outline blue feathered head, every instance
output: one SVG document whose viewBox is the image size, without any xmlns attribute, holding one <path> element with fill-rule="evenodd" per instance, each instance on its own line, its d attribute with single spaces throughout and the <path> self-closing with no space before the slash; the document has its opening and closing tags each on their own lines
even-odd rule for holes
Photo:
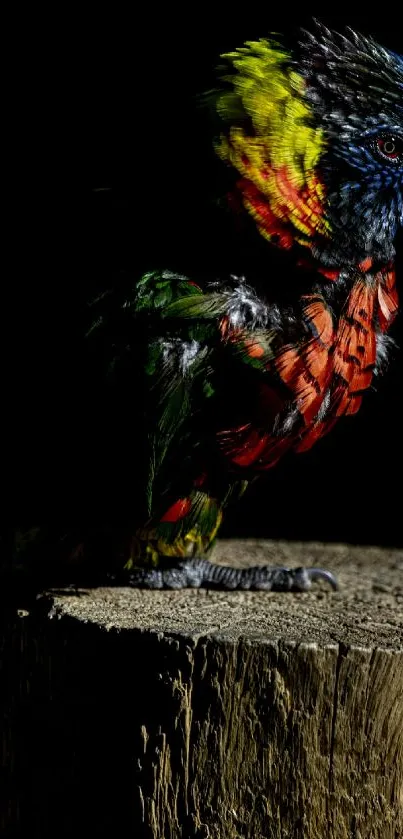
<svg viewBox="0 0 403 839">
<path fill-rule="evenodd" d="M 327 187 L 328 207 L 333 235 L 333 246 L 327 255 L 329 262 L 369 257 L 383 262 L 394 255 L 393 242 L 399 228 L 403 228 L 403 57 L 378 45 L 372 38 L 362 37 L 349 29 L 346 36 L 336 34 L 318 24 L 316 34 L 304 33 L 298 65 L 307 83 L 305 97 L 310 104 L 314 122 L 323 129 L 327 147 L 321 162 L 322 175 Z"/>
</svg>

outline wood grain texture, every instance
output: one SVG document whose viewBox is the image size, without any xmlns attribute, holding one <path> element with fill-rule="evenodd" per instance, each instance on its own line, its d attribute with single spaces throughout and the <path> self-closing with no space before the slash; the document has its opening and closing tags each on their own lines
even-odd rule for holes
<svg viewBox="0 0 403 839">
<path fill-rule="evenodd" d="M 341 592 L 334 594 L 320 587 L 307 594 L 289 595 L 253 592 L 149 592 L 124 589 L 100 589 L 50 594 L 40 600 L 28 615 L 8 619 L 3 628 L 2 673 L 3 751 L 6 767 L 2 812 L 3 835 L 59 835 L 130 836 L 148 839 L 241 839 L 399 839 L 403 834 L 403 551 L 370 548 L 239 541 L 219 543 L 215 559 L 254 565 L 274 556 L 280 564 L 322 564 L 340 573 Z"/>
</svg>

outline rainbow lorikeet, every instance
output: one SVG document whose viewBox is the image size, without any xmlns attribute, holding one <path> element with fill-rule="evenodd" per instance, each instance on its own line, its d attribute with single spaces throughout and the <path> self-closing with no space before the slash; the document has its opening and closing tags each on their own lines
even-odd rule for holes
<svg viewBox="0 0 403 839">
<path fill-rule="evenodd" d="M 186 277 L 166 271 L 146 273 L 115 310 L 101 316 L 94 333 L 111 330 L 123 386 L 138 389 L 145 464 L 143 509 L 133 513 L 130 547 L 125 558 L 126 581 L 134 585 L 176 588 L 214 584 L 229 588 L 307 590 L 313 580 L 323 578 L 335 586 L 333 575 L 321 569 L 265 568 L 242 570 L 219 566 L 204 558 L 215 539 L 226 505 L 243 492 L 250 481 L 274 466 L 287 451 L 304 452 L 331 430 L 339 418 L 356 413 L 374 377 L 385 367 L 391 340 L 387 334 L 398 308 L 394 266 L 394 240 L 403 223 L 403 58 L 349 30 L 344 37 L 316 24 L 314 34 L 305 33 L 291 54 L 272 39 L 251 42 L 227 56 L 221 87 L 210 96 L 219 125 L 215 151 L 232 174 L 239 203 L 267 241 L 267 261 L 257 281 L 232 276 L 202 287 Z M 280 277 L 270 257 L 276 247 L 285 264 Z"/>
</svg>

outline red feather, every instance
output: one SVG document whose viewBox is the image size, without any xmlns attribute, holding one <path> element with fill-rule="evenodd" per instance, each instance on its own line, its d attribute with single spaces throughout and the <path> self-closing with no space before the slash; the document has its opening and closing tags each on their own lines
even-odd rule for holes
<svg viewBox="0 0 403 839">
<path fill-rule="evenodd" d="M 165 513 L 160 520 L 162 522 L 176 523 L 186 517 L 190 511 L 191 507 L 191 501 L 188 497 L 184 499 L 178 499 Z"/>
</svg>

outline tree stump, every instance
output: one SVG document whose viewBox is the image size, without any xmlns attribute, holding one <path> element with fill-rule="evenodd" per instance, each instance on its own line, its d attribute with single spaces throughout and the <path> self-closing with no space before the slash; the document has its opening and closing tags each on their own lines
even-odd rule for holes
<svg viewBox="0 0 403 839">
<path fill-rule="evenodd" d="M 21 613 L 4 628 L 2 658 L 3 747 L 7 777 L 1 788 L 3 836 L 72 836 L 144 837 L 148 839 L 240 839 L 396 839 L 403 836 L 403 550 L 248 540 L 218 543 L 214 559 L 244 565 L 274 561 L 283 565 L 320 564 L 337 572 L 342 589 L 335 594 L 320 586 L 305 594 L 200 591 L 152 592 L 115 588 L 47 593 L 28 614 Z"/>
</svg>

